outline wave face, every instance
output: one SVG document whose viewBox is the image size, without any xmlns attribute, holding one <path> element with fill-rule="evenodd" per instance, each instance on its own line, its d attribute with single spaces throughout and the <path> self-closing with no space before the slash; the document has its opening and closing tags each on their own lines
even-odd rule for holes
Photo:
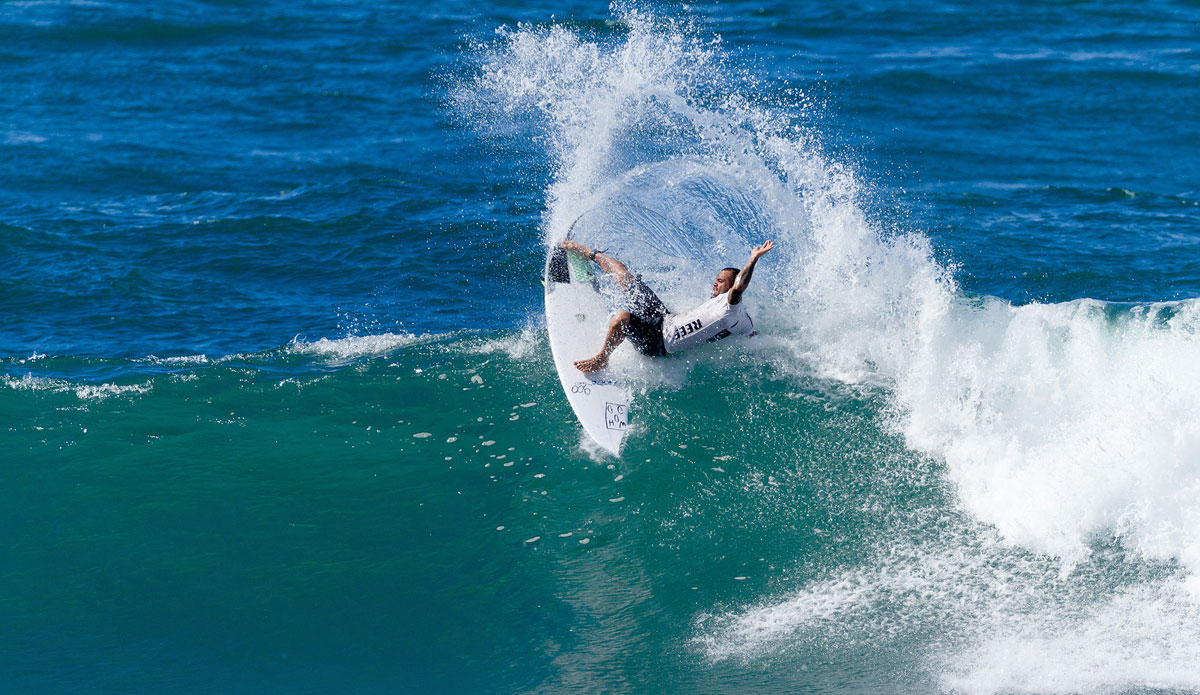
<svg viewBox="0 0 1200 695">
<path fill-rule="evenodd" d="M 885 401 L 874 424 L 934 461 L 962 519 L 950 538 L 879 547 L 873 564 L 835 571 L 820 581 L 777 593 L 701 622 L 696 639 L 710 659 L 755 656 L 810 639 L 834 640 L 848 630 L 911 630 L 964 622 L 979 634 L 940 653 L 945 682 L 956 688 L 1068 691 L 1149 686 L 1198 687 L 1195 621 L 1200 614 L 1200 419 L 1188 415 L 1200 408 L 1200 301 L 1115 305 L 1093 300 L 1018 305 L 960 291 L 951 265 L 936 260 L 926 235 L 890 229 L 869 214 L 871 192 L 854 170 L 822 152 L 821 137 L 791 112 L 756 100 L 755 84 L 726 64 L 718 49 L 679 25 L 636 10 L 623 10 L 617 18 L 626 32 L 603 42 L 564 26 L 510 29 L 490 49 L 472 96 L 508 115 L 533 113 L 559 165 L 543 226 L 547 245 L 556 244 L 574 224 L 573 235 L 629 261 L 676 308 L 700 301 L 717 268 L 741 264 L 752 244 L 773 237 L 780 250 L 760 264 L 748 304 L 767 337 L 749 345 L 753 356 L 731 368 L 720 363 L 729 353 L 693 359 L 723 372 L 751 368 L 797 384 L 811 378 Z M 1144 584 L 1127 585 L 1128 572 L 1153 574 Z M 776 432 L 776 438 L 800 440 L 807 432 Z"/>
</svg>

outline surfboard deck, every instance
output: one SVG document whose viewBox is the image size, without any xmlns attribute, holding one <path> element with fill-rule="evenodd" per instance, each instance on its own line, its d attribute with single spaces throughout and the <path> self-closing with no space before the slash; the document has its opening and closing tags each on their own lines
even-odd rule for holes
<svg viewBox="0 0 1200 695">
<path fill-rule="evenodd" d="M 629 395 L 625 383 L 604 370 L 586 375 L 574 366 L 575 361 L 593 356 L 599 351 L 608 327 L 609 311 L 599 291 L 599 285 L 588 260 L 579 254 L 555 247 L 548 259 L 545 276 L 545 307 L 550 346 L 559 378 L 573 411 L 588 435 L 609 453 L 619 456 L 628 428 Z"/>
</svg>

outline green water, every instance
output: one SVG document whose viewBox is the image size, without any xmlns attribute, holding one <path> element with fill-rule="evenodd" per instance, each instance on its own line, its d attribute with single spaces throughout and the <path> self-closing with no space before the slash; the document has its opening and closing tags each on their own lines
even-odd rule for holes
<svg viewBox="0 0 1200 695">
<path fill-rule="evenodd" d="M 756 375 L 700 366 L 682 389 L 658 388 L 636 400 L 635 429 L 621 461 L 588 452 L 551 367 L 541 332 L 522 335 L 460 336 L 426 341 L 375 357 L 274 354 L 196 365 L 126 381 L 137 390 L 86 398 L 61 382 L 1 390 L 5 450 L 17 454 L 4 469 L 0 504 L 13 539 L 2 584 L 11 641 L 4 668 L 30 686 L 38 673 L 77 673 L 82 684 L 104 664 L 103 688 L 148 690 L 182 680 L 253 690 L 257 682 L 332 689 L 360 668 L 373 674 L 367 689 L 444 688 L 506 693 L 549 683 L 639 690 L 654 682 L 705 689 L 713 678 L 738 681 L 738 669 L 708 667 L 696 644 L 698 616 L 780 589 L 862 556 L 892 523 L 909 523 L 897 507 L 936 504 L 939 494 L 903 467 L 913 460 L 874 424 L 880 417 L 866 402 L 774 379 L 764 364 Z"/>
</svg>

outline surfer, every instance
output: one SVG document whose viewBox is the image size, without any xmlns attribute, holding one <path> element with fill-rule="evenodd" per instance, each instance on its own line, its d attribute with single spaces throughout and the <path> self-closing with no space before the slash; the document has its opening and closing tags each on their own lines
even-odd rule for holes
<svg viewBox="0 0 1200 695">
<path fill-rule="evenodd" d="M 642 353 L 649 356 L 664 356 L 682 351 L 704 342 L 713 342 L 735 334 L 754 335 L 753 323 L 740 300 L 752 277 L 755 265 L 759 258 L 774 248 L 774 242 L 769 240 L 752 250 L 750 258 L 743 268 L 727 267 L 720 270 L 713 283 L 711 298 L 689 311 L 679 314 L 672 314 L 655 293 L 636 275 L 632 274 L 624 264 L 603 252 L 568 239 L 561 244 L 562 248 L 580 254 L 599 265 L 604 272 L 611 276 L 625 294 L 628 309 L 619 311 L 612 317 L 601 351 L 594 357 L 573 363 L 581 372 L 588 373 L 605 368 L 612 352 L 627 338 Z"/>
</svg>

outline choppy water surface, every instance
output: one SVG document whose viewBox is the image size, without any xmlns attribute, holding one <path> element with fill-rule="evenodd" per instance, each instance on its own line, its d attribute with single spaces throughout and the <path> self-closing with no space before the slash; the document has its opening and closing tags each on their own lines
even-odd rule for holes
<svg viewBox="0 0 1200 695">
<path fill-rule="evenodd" d="M 0 683 L 15 692 L 527 692 L 906 692 L 1139 693 L 1200 691 L 1200 309 L 1199 10 L 1190 3 L 823 5 L 815 4 L 424 6 L 349 3 L 227 4 L 11 3 L 0 10 L 0 74 L 6 87 L 0 136 L 0 504 L 6 561 L 0 579 Z M 545 339 L 539 278 L 546 251 L 576 221 L 576 233 L 630 261 L 674 308 L 704 297 L 713 269 L 742 262 L 753 243 L 776 239 L 746 298 L 762 335 L 660 361 L 619 350 L 613 363 L 635 388 L 634 429 L 619 460 L 588 444 L 561 394 Z"/>
</svg>

